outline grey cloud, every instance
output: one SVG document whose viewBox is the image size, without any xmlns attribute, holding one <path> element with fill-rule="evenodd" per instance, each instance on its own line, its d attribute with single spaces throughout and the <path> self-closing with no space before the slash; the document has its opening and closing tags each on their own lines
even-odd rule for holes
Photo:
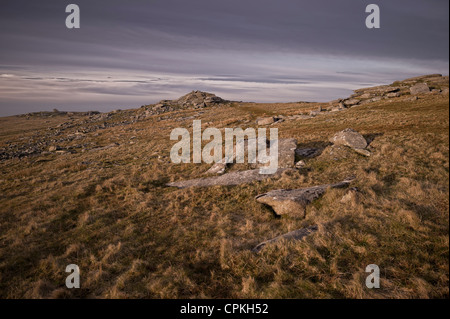
<svg viewBox="0 0 450 319">
<path fill-rule="evenodd" d="M 81 30 L 68 30 L 64 24 L 66 14 L 64 9 L 68 2 L 53 0 L 30 1 L 20 0 L 3 0 L 0 12 L 0 74 L 14 74 L 14 82 L 9 78 L 0 78 L 0 115 L 16 112 L 15 108 L 35 110 L 55 101 L 77 108 L 96 106 L 106 110 L 123 103 L 131 108 L 137 103 L 149 103 L 161 98 L 174 98 L 194 89 L 202 89 L 224 94 L 240 100 L 280 101 L 312 99 L 319 100 L 341 96 L 360 86 L 376 85 L 424 73 L 448 73 L 448 16 L 449 2 L 445 0 L 377 0 L 381 10 L 381 30 L 368 30 L 365 26 L 365 6 L 373 1 L 361 0 L 326 1 L 272 0 L 170 0 L 158 1 L 120 0 L 98 1 L 76 0 L 81 10 Z M 34 95 L 34 104 L 20 95 L 29 96 Z"/>
</svg>

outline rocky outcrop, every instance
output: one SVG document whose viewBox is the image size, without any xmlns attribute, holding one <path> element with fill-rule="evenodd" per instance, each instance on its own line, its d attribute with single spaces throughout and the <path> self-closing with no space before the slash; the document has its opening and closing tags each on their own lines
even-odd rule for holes
<svg viewBox="0 0 450 319">
<path fill-rule="evenodd" d="M 361 134 L 354 130 L 350 128 L 348 128 L 335 134 L 330 140 L 333 144 L 338 145 L 343 145 L 356 149 L 363 149 L 367 147 L 367 142 Z"/>
<path fill-rule="evenodd" d="M 272 207 L 276 214 L 280 215 L 289 214 L 293 214 L 304 218 L 306 206 L 323 195 L 328 188 L 338 188 L 347 187 L 353 179 L 353 177 L 339 183 L 334 184 L 330 184 L 298 189 L 285 189 L 273 190 L 263 194 L 258 195 L 254 198 L 259 202 Z"/>
<path fill-rule="evenodd" d="M 175 104 L 183 108 L 201 108 L 210 106 L 216 104 L 227 102 L 214 94 L 200 91 L 193 91 L 173 101 L 164 101 L 170 104 Z"/>
<path fill-rule="evenodd" d="M 292 138 L 286 139 L 278 139 L 278 168 L 293 168 L 295 165 L 295 153 L 297 146 L 297 140 Z M 209 170 L 204 173 L 207 174 L 221 174 L 225 173 L 226 169 L 235 162 L 236 158 L 236 144 L 233 149 L 233 156 L 230 162 L 232 163 L 227 163 L 226 157 L 220 161 L 213 164 Z M 244 157 L 248 152 L 248 145 L 249 139 L 244 140 Z M 261 168 L 266 166 L 270 164 L 263 164 L 258 162 L 251 166 L 257 168 Z M 270 142 L 265 138 L 266 147 L 270 149 Z M 256 149 L 258 149 L 257 142 L 259 141 L 255 140 Z"/>
<path fill-rule="evenodd" d="M 360 133 L 350 128 L 348 128 L 335 134 L 330 140 L 330 142 L 337 146 L 345 146 L 349 147 L 354 150 L 358 153 L 365 156 L 370 156 L 370 152 L 366 148 L 368 144 L 364 137 Z"/>
<path fill-rule="evenodd" d="M 230 172 L 220 176 L 208 177 L 189 180 L 183 181 L 174 182 L 166 184 L 168 186 L 180 188 L 196 187 L 200 187 L 223 186 L 233 186 L 252 182 L 256 181 L 260 181 L 264 180 L 268 178 L 279 177 L 283 171 L 288 169 L 278 169 L 276 173 L 272 174 L 261 174 L 259 169 L 250 170 Z"/>
<path fill-rule="evenodd" d="M 418 83 L 416 84 L 410 88 L 411 95 L 416 95 L 428 93 L 430 92 L 430 89 L 426 83 Z"/>
<path fill-rule="evenodd" d="M 229 102 L 219 97 L 214 94 L 200 91 L 196 90 L 198 91 L 193 91 L 175 100 L 162 100 L 154 105 L 141 106 L 143 107 L 140 107 L 146 110 L 140 115 L 140 119 L 168 112 L 171 112 L 182 109 L 199 109 L 227 103 Z"/>
<path fill-rule="evenodd" d="M 443 76 L 440 74 L 430 74 L 432 75 L 427 75 L 410 78 L 402 81 L 397 81 L 390 85 L 384 85 L 358 89 L 349 97 L 344 99 L 340 99 L 329 102 L 331 107 L 329 111 L 334 112 L 340 111 L 348 108 L 373 102 L 377 102 L 383 100 L 397 98 L 406 95 L 416 95 L 429 93 L 430 91 L 436 94 L 446 94 L 443 92 L 448 92 L 448 76 Z"/>
</svg>

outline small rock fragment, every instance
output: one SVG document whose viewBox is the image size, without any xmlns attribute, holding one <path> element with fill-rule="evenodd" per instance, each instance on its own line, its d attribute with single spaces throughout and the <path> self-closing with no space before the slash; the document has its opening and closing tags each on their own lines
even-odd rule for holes
<svg viewBox="0 0 450 319">
<path fill-rule="evenodd" d="M 258 252 L 268 244 L 275 243 L 280 241 L 284 239 L 287 240 L 300 240 L 309 235 L 312 233 L 316 232 L 318 229 L 318 225 L 313 225 L 315 226 L 310 226 L 310 227 L 297 230 L 281 235 L 270 240 L 265 241 L 259 244 L 251 250 L 254 252 Z"/>
</svg>

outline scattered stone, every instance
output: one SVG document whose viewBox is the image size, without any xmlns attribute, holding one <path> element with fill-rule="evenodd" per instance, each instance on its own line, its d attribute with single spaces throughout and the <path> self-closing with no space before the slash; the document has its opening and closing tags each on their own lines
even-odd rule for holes
<svg viewBox="0 0 450 319">
<path fill-rule="evenodd" d="M 195 187 L 207 187 L 219 185 L 222 186 L 232 186 L 257 181 L 261 181 L 270 178 L 277 177 L 281 176 L 281 173 L 289 169 L 278 169 L 276 173 L 272 174 L 260 174 L 260 169 L 255 169 L 253 170 L 239 171 L 227 173 L 220 176 L 201 178 L 190 180 L 174 182 L 166 184 L 168 186 L 180 188 Z"/>
<path fill-rule="evenodd" d="M 319 226 L 315 225 L 310 227 L 297 230 L 281 235 L 270 240 L 265 241 L 259 244 L 251 250 L 254 252 L 258 252 L 267 245 L 270 244 L 278 242 L 282 240 L 300 240 L 309 235 L 312 233 L 316 232 Z"/>
<path fill-rule="evenodd" d="M 256 122 L 257 125 L 268 125 L 273 124 L 276 120 L 276 118 L 274 117 L 267 117 L 265 118 L 257 119 Z"/>
<path fill-rule="evenodd" d="M 371 156 L 371 152 L 369 150 L 365 149 L 354 148 L 353 150 L 357 153 L 367 157 L 370 157 Z"/>
<path fill-rule="evenodd" d="M 344 130 L 335 134 L 330 140 L 333 144 L 338 145 L 344 145 L 354 149 L 363 149 L 367 147 L 367 142 L 363 136 L 359 133 L 351 128 L 348 128 Z"/>
<path fill-rule="evenodd" d="M 330 111 L 331 112 L 335 112 L 342 111 L 344 108 L 340 106 L 335 106 L 331 108 Z"/>
<path fill-rule="evenodd" d="M 296 168 L 300 169 L 306 166 L 306 164 L 303 160 L 299 160 L 301 161 L 298 161 L 295 165 Z"/>
<path fill-rule="evenodd" d="M 258 202 L 271 206 L 277 215 L 290 214 L 295 214 L 304 217 L 305 215 L 307 205 L 316 199 L 322 196 L 328 188 L 340 188 L 347 187 L 354 178 L 335 184 L 330 184 L 298 189 L 288 189 L 272 190 L 267 193 L 258 195 L 255 197 Z"/>
<path fill-rule="evenodd" d="M 335 161 L 350 158 L 355 154 L 354 150 L 346 146 L 336 145 L 332 145 L 334 144 L 328 146 L 323 150 L 318 158 L 318 160 L 328 162 L 331 160 Z"/>
<path fill-rule="evenodd" d="M 378 96 L 375 97 L 369 100 L 372 102 L 377 102 L 382 100 L 382 97 Z"/>
<path fill-rule="evenodd" d="M 348 107 L 350 106 L 354 106 L 358 104 L 359 104 L 360 100 L 358 99 L 347 99 L 349 100 L 345 100 L 343 103 L 344 105 Z"/>
<path fill-rule="evenodd" d="M 430 90 L 427 84 L 425 83 L 418 83 L 416 84 L 410 88 L 410 91 L 411 95 L 423 94 L 426 93 L 430 92 Z"/>
<path fill-rule="evenodd" d="M 401 94 L 398 92 L 392 92 L 394 93 L 390 93 L 386 94 L 387 99 L 388 98 L 391 98 L 400 97 Z"/>
</svg>

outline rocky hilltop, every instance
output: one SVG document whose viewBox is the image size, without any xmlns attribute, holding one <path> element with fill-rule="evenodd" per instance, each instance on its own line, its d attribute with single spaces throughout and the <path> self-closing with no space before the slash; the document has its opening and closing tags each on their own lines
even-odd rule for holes
<svg viewBox="0 0 450 319">
<path fill-rule="evenodd" d="M 350 97 L 336 100 L 330 102 L 333 111 L 368 103 L 380 101 L 384 99 L 389 99 L 407 95 L 411 95 L 412 99 L 417 99 L 417 95 L 430 93 L 435 94 L 443 93 L 448 95 L 448 87 L 449 77 L 438 74 L 430 74 L 432 75 L 427 75 L 410 78 L 402 81 L 397 81 L 389 85 L 384 85 L 366 88 L 357 89 Z"/>
<path fill-rule="evenodd" d="M 198 109 L 223 104 L 228 102 L 219 97 L 214 94 L 200 91 L 196 90 L 198 91 L 193 91 L 175 100 L 162 100 L 154 105 L 142 106 L 146 111 L 146 115 L 152 115 L 159 114 L 176 110 L 185 109 Z"/>
<path fill-rule="evenodd" d="M 82 140 L 83 135 L 118 126 L 128 126 L 136 123 L 154 118 L 158 121 L 173 120 L 180 121 L 198 118 L 204 110 L 215 108 L 231 108 L 240 103 L 222 99 L 214 94 L 200 91 L 193 91 L 175 100 L 163 100 L 155 104 L 143 106 L 139 109 L 121 110 L 116 110 L 106 113 L 101 113 L 96 111 L 84 112 L 62 112 L 55 109 L 51 112 L 38 112 L 18 115 L 27 119 L 40 118 L 65 118 L 69 120 L 59 124 L 55 127 L 48 127 L 46 134 L 40 134 L 32 138 L 25 138 L 18 142 L 7 141 L 6 145 L 0 146 L 0 160 L 26 157 L 48 152 L 49 147 L 56 147 L 59 154 L 89 149 L 89 144 L 77 144 L 68 148 L 60 148 L 60 144 L 66 144 L 75 140 Z M 448 95 L 449 89 L 449 77 L 438 74 L 431 74 L 412 78 L 386 85 L 358 89 L 349 97 L 332 101 L 328 103 L 311 103 L 317 107 L 311 111 L 300 110 L 291 114 L 262 117 L 256 118 L 256 124 L 260 126 L 271 125 L 277 125 L 285 121 L 298 120 L 298 121 L 307 120 L 318 116 L 340 111 L 372 103 L 388 100 L 396 101 L 397 99 L 411 101 L 419 99 L 429 95 Z M 195 111 L 195 115 L 183 116 L 185 111 Z"/>
</svg>

